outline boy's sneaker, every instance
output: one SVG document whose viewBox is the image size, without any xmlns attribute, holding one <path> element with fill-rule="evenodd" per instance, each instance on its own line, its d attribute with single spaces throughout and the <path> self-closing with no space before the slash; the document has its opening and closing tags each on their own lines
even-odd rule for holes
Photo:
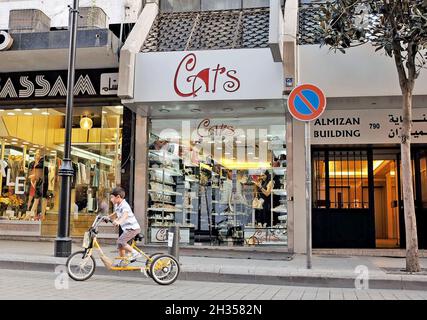
<svg viewBox="0 0 427 320">
<path fill-rule="evenodd" d="M 137 259 L 138 258 L 142 256 L 142 254 L 138 252 L 134 252 L 134 254 L 133 252 L 130 258 L 130 262 L 135 262 Z"/>
</svg>

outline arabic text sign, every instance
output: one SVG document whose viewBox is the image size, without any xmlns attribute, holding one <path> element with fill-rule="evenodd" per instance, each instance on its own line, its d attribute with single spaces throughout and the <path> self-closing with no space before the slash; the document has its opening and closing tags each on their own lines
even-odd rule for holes
<svg viewBox="0 0 427 320">
<path fill-rule="evenodd" d="M 327 111 L 319 118 L 312 122 L 311 131 L 311 144 L 368 144 L 379 143 L 384 144 L 389 143 L 396 144 L 400 144 L 400 129 L 402 125 L 401 109 L 378 109 L 376 110 L 331 110 Z M 413 123 L 411 137 L 411 143 L 427 143 L 427 107 L 420 109 L 413 109 Z"/>
</svg>

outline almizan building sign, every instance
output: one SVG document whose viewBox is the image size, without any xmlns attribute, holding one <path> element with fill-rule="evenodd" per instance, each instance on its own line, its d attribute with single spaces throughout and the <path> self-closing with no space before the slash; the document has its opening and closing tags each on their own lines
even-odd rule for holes
<svg viewBox="0 0 427 320">
<path fill-rule="evenodd" d="M 56 99 L 66 97 L 67 91 L 67 70 L 63 71 L 43 71 L 12 73 L 0 73 L 0 101 L 5 100 L 11 100 Z M 90 97 L 112 95 L 117 95 L 118 87 L 118 74 L 117 69 L 91 69 L 89 70 L 76 70 L 75 79 L 74 96 L 79 97 Z"/>
</svg>

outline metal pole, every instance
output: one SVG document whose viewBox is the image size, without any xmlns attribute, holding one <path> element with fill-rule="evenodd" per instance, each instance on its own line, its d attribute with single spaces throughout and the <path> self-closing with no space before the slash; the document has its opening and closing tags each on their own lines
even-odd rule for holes
<svg viewBox="0 0 427 320">
<path fill-rule="evenodd" d="M 54 253 L 55 257 L 68 257 L 71 253 L 71 247 L 72 241 L 70 237 L 70 217 L 71 195 L 71 180 L 73 176 L 73 170 L 71 160 L 71 145 L 72 123 L 73 96 L 75 77 L 76 40 L 78 11 L 79 0 L 73 0 L 73 5 L 69 10 L 69 22 L 70 38 L 68 72 L 67 92 L 65 125 L 64 144 L 64 154 L 62 164 L 59 170 L 59 176 L 61 176 L 61 189 L 57 237 L 55 240 L 55 244 Z"/>
<path fill-rule="evenodd" d="M 311 156 L 310 127 L 310 123 L 308 120 L 305 124 L 305 162 L 306 170 L 305 168 L 306 188 L 306 201 L 307 223 L 306 229 L 307 237 L 307 269 L 311 269 L 312 265 L 312 242 L 311 213 L 312 210 L 311 205 Z"/>
</svg>

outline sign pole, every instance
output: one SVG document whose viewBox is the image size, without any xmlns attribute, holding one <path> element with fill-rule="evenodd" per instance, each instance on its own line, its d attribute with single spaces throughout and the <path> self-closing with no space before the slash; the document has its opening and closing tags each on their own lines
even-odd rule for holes
<svg viewBox="0 0 427 320">
<path fill-rule="evenodd" d="M 307 251 L 307 269 L 312 269 L 312 228 L 311 213 L 312 209 L 311 204 L 311 147 L 311 140 L 310 123 L 308 120 L 305 124 L 305 170 L 306 206 L 307 219 L 306 232 L 306 237 L 307 245 L 306 243 Z"/>
<path fill-rule="evenodd" d="M 307 269 L 312 269 L 312 209 L 311 174 L 311 141 L 310 122 L 321 116 L 326 107 L 326 97 L 322 90 L 313 84 L 302 84 L 293 89 L 290 94 L 287 102 L 289 111 L 294 119 L 305 122 L 305 185 L 306 207 L 306 241 L 307 263 Z"/>
</svg>

